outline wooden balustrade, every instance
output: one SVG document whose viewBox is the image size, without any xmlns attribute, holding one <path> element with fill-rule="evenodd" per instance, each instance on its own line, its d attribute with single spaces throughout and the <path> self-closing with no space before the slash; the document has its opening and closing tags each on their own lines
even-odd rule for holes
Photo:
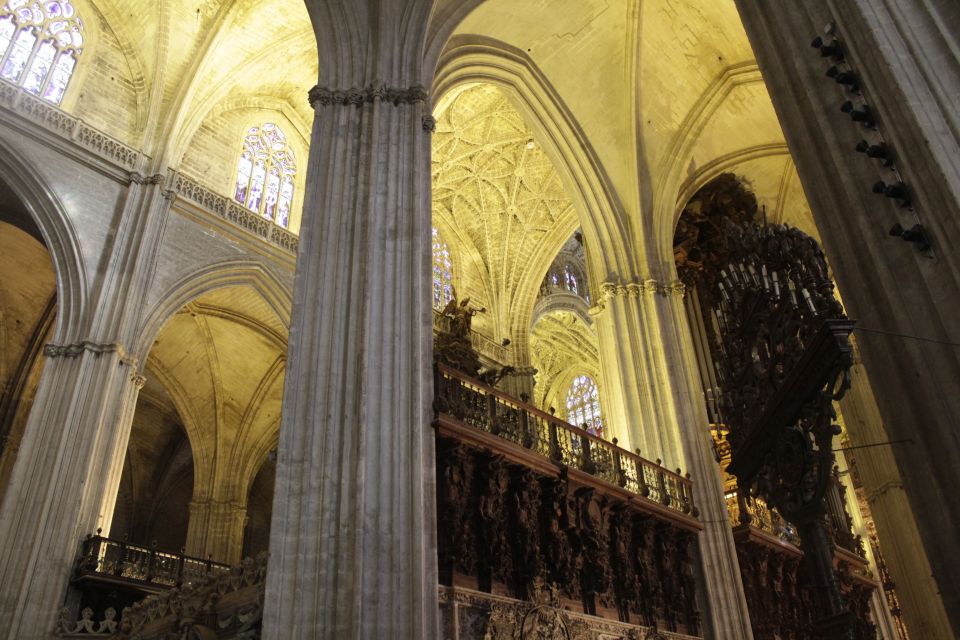
<svg viewBox="0 0 960 640">
<path fill-rule="evenodd" d="M 448 423 L 452 420 L 511 442 L 565 467 L 581 471 L 679 513 L 696 517 L 697 511 L 693 498 L 691 478 L 661 466 L 660 461 L 652 462 L 618 446 L 616 440 L 606 441 L 537 408 L 442 364 L 435 364 L 434 382 L 435 394 L 434 406 L 439 423 Z"/>
</svg>

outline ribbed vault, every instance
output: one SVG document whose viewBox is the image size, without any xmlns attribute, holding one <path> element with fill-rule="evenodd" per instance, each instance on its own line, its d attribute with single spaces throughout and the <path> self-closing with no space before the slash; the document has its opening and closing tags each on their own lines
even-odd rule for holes
<svg viewBox="0 0 960 640">
<path fill-rule="evenodd" d="M 480 257 L 472 269 L 461 269 L 460 295 L 471 297 L 476 305 L 488 307 L 488 313 L 477 317 L 474 328 L 496 340 L 511 338 L 521 347 L 539 284 L 554 254 L 577 225 L 575 211 L 551 162 L 516 109 L 499 89 L 491 85 L 473 85 L 458 91 L 438 116 L 433 148 L 433 209 L 435 222 L 456 255 Z"/>
</svg>

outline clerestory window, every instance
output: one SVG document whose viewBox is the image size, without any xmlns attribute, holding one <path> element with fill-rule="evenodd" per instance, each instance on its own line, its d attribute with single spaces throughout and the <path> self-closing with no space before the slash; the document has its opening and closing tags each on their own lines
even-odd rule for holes
<svg viewBox="0 0 960 640">
<path fill-rule="evenodd" d="M 235 193 L 235 200 L 284 228 L 288 226 L 293 199 L 296 170 L 295 154 L 288 144 L 284 132 L 273 122 L 250 128 L 245 135 L 238 165 Z"/>
<path fill-rule="evenodd" d="M 580 375 L 573 380 L 566 396 L 567 416 L 567 422 L 582 428 L 585 424 L 587 431 L 593 435 L 603 437 L 603 428 L 601 419 L 598 388 L 593 379 L 585 375 Z"/>
<path fill-rule="evenodd" d="M 84 43 L 83 24 L 70 0 L 45 0 L 41 2 L 28 0 L 8 0 L 0 10 L 0 77 L 21 86 L 26 91 L 59 106 L 73 74 Z"/>
<path fill-rule="evenodd" d="M 432 228 L 432 243 L 433 293 L 433 307 L 441 311 L 453 297 L 452 270 L 452 261 L 448 245 L 441 238 L 436 228 Z"/>
</svg>

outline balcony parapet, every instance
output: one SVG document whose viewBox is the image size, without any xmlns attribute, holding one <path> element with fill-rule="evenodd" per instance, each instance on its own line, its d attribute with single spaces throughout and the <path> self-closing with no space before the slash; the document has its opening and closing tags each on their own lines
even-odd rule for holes
<svg viewBox="0 0 960 640">
<path fill-rule="evenodd" d="M 171 187 L 171 193 L 197 205 L 207 213 L 224 219 L 232 224 L 289 253 L 296 254 L 299 246 L 299 239 L 297 235 L 235 201 L 202 185 L 196 180 L 180 172 L 171 171 L 169 180 Z"/>
<path fill-rule="evenodd" d="M 225 639 L 235 640 L 259 638 L 262 619 L 267 561 L 267 553 L 262 553 L 255 559 L 247 557 L 240 566 L 229 568 L 226 572 L 207 575 L 193 582 L 146 599 L 124 610 L 116 639 L 163 640 L 171 637 Z"/>
</svg>

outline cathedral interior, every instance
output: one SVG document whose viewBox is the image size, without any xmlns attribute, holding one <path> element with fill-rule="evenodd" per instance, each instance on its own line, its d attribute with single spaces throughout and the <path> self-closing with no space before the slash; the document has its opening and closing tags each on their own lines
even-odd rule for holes
<svg viewBox="0 0 960 640">
<path fill-rule="evenodd" d="M 0 638 L 275 639 L 391 638 L 724 639 L 945 639 L 960 637 L 960 501 L 953 497 L 960 477 L 960 260 L 951 252 L 960 236 L 960 9 L 950 0 L 292 0 L 0 0 L 0 587 Z"/>
</svg>

